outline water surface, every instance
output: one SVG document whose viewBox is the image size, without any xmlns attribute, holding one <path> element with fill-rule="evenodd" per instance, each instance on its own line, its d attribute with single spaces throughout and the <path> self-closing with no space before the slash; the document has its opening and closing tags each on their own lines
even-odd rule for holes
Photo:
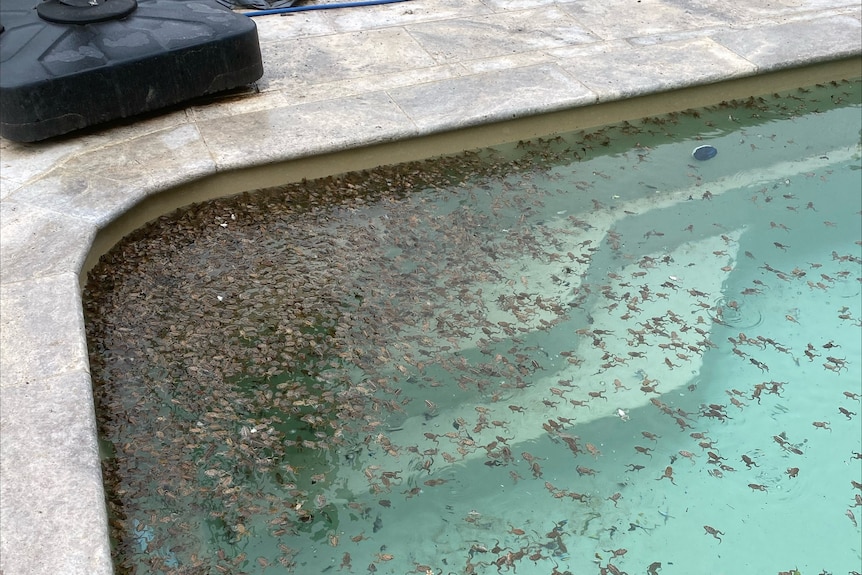
<svg viewBox="0 0 862 575">
<path fill-rule="evenodd" d="M 698 573 L 843 572 L 860 569 L 862 355 L 860 85 L 856 80 L 454 156 L 261 191 L 184 209 L 126 237 L 90 274 L 85 306 L 118 573 L 567 573 L 602 572 Z M 702 144 L 716 147 L 716 157 L 699 162 L 691 152 Z"/>
</svg>

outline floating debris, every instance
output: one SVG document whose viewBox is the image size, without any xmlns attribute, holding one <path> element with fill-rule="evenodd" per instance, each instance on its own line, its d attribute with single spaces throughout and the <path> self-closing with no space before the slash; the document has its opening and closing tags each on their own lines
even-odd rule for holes
<svg viewBox="0 0 862 575">
<path fill-rule="evenodd" d="M 860 254 L 858 108 L 832 106 L 829 93 L 844 92 L 843 101 L 859 101 L 860 81 L 764 99 L 755 98 L 572 134 L 272 188 L 184 208 L 128 235 L 92 271 L 84 294 L 87 331 L 117 573 L 391 572 L 396 573 L 596 572 L 659 572 L 663 564 L 696 573 L 705 559 L 730 571 L 779 569 L 769 559 L 741 554 L 736 570 L 715 550 L 749 539 L 752 549 L 770 545 L 763 537 L 781 537 L 785 548 L 806 547 L 792 538 L 827 531 L 860 553 L 852 495 L 862 476 L 845 462 L 860 450 Z M 845 478 L 805 525 L 779 533 L 760 505 L 805 506 L 814 478 L 824 474 Z M 733 170 L 706 180 L 699 165 L 677 165 L 703 131 L 709 131 Z M 852 126 L 849 143 L 831 141 L 815 121 Z M 690 550 L 692 559 L 654 546 L 657 534 Z"/>
</svg>

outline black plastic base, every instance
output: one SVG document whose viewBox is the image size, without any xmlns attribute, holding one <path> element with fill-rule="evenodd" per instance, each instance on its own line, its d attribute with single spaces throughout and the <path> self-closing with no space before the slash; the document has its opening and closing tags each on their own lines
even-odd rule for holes
<svg viewBox="0 0 862 575">
<path fill-rule="evenodd" d="M 37 5 L 36 9 L 39 16 L 45 20 L 57 23 L 64 23 L 85 24 L 123 18 L 131 14 L 137 7 L 136 0 L 45 0 Z"/>
<path fill-rule="evenodd" d="M 0 18 L 5 29 L 0 35 L 0 136 L 14 141 L 33 142 L 105 122 L 156 110 L 202 96 L 249 84 L 261 78 L 263 71 L 256 26 L 250 18 L 233 13 L 212 0 L 139 0 L 136 9 L 126 18 L 86 24 L 58 24 L 41 19 L 35 9 L 39 1 L 23 0 L 0 4 Z"/>
</svg>

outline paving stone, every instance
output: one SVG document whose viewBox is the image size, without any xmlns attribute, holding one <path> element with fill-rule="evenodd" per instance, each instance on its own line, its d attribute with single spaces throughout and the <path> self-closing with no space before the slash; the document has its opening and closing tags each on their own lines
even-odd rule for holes
<svg viewBox="0 0 862 575">
<path fill-rule="evenodd" d="M 838 56 L 849 57 L 862 51 L 862 25 L 859 20 L 848 16 L 833 17 L 758 28 L 758 34 L 753 34 L 747 31 L 727 32 L 714 35 L 715 40 L 758 66 L 759 71 L 765 72 L 834 58 Z"/>
<path fill-rule="evenodd" d="M 262 46 L 262 51 L 266 51 L 266 44 L 276 42 L 284 42 L 291 39 L 307 38 L 313 36 L 322 36 L 334 34 L 336 31 L 325 11 L 310 11 L 304 12 L 291 13 L 284 15 L 272 15 L 254 18 L 257 28 L 259 41 Z M 267 73 L 266 67 L 263 72 Z"/>
<path fill-rule="evenodd" d="M 0 386 L 0 455 L 4 468 L 3 480 L 0 486 L 0 571 L 7 574 L 46 575 L 109 575 L 112 571 L 108 542 L 107 523 L 95 426 L 90 379 L 86 372 L 76 371 L 56 377 L 35 379 L 27 384 L 14 387 Z"/>
<path fill-rule="evenodd" d="M 600 2 L 576 2 L 563 5 L 563 9 L 585 27 L 604 40 L 626 39 L 652 35 L 695 30 L 726 25 L 722 19 L 700 9 L 693 3 L 675 2 L 671 0 L 604 0 Z M 622 13 L 626 14 L 624 18 L 618 17 Z"/>
<path fill-rule="evenodd" d="M 329 82 L 310 85 L 305 84 L 283 87 L 279 92 L 292 104 L 298 104 L 353 97 L 360 94 L 366 94 L 378 91 L 417 85 L 446 79 L 459 77 L 466 74 L 465 67 L 458 64 L 447 64 L 373 75 L 347 79 L 339 79 Z"/>
<path fill-rule="evenodd" d="M 8 181 L 10 186 L 18 187 L 54 169 L 86 147 L 85 143 L 80 140 L 55 141 L 38 144 L 24 144 L 0 139 L 0 173 L 4 182 Z"/>
<path fill-rule="evenodd" d="M 70 159 L 41 178 L 15 191 L 10 197 L 19 202 L 27 202 L 101 225 L 106 224 L 134 206 L 144 197 L 158 190 L 178 185 L 214 172 L 214 164 L 195 125 L 185 124 L 174 128 L 159 131 L 121 142 L 109 147 L 92 149 Z"/>
<path fill-rule="evenodd" d="M 265 82 L 259 82 L 262 92 L 250 92 L 204 104 L 192 106 L 189 111 L 196 121 L 202 121 L 235 116 L 247 113 L 262 111 L 289 105 L 289 100 L 283 91 L 274 89 L 264 90 Z"/>
<path fill-rule="evenodd" d="M 305 38 L 302 42 L 290 41 L 269 43 L 263 53 L 264 67 L 268 75 L 265 83 L 267 89 L 298 84 L 313 84 L 403 71 L 436 65 L 435 61 L 415 39 L 402 28 L 363 31 L 320 37 Z"/>
<path fill-rule="evenodd" d="M 0 244 L 3 248 L 0 252 L 0 276 L 2 284 L 62 273 L 78 273 L 83 263 L 83 256 L 88 251 L 97 228 L 92 224 L 29 204 L 10 201 L 0 203 Z M 34 241 L 34 238 L 43 238 L 49 241 Z"/>
<path fill-rule="evenodd" d="M 397 137 L 400 129 L 404 130 L 406 117 L 384 92 L 378 92 L 356 97 L 286 107 L 200 123 L 199 127 L 220 170 L 270 163 L 289 157 L 299 157 L 307 154 L 335 151 L 357 142 L 371 144 Z M 321 118 L 326 118 L 327 129 L 321 130 Z M 412 135 L 412 131 L 401 131 L 401 137 Z"/>
<path fill-rule="evenodd" d="M 516 11 L 531 8 L 549 6 L 558 6 L 573 3 L 580 0 L 484 0 L 484 3 L 492 7 L 496 12 L 509 11 Z"/>
<path fill-rule="evenodd" d="M 4 176 L 0 175 L 0 200 L 4 200 L 12 193 L 21 186 L 21 183 L 12 179 L 3 177 Z"/>
<path fill-rule="evenodd" d="M 421 130 L 440 129 L 455 129 L 486 122 L 505 120 L 532 114 L 595 102 L 595 95 L 574 79 L 564 73 L 554 64 L 533 66 L 474 75 L 435 83 L 389 91 L 391 96 L 412 119 Z"/>
<path fill-rule="evenodd" d="M 551 7 L 449 20 L 444 20 L 406 26 L 407 30 L 439 62 L 467 61 L 480 58 L 489 58 L 523 52 L 556 48 L 569 45 L 596 42 L 599 38 L 581 25 L 561 8 Z"/>
<path fill-rule="evenodd" d="M 764 25 L 768 26 L 781 22 L 787 22 L 797 18 L 806 21 L 814 20 L 835 10 L 842 10 L 849 7 L 858 13 L 860 6 L 858 2 L 843 0 L 753 0 L 746 2 L 702 3 L 698 8 L 719 17 L 731 24 L 731 28 L 739 30 L 744 29 L 750 30 L 749 34 L 756 35 L 756 29 Z"/>
<path fill-rule="evenodd" d="M 367 9 L 357 10 L 348 9 L 327 11 L 326 15 L 338 31 L 345 32 L 375 28 L 398 26 L 420 22 L 447 20 L 474 16 L 480 14 L 488 14 L 492 12 L 485 3 L 480 0 L 441 0 L 431 3 L 416 1 L 412 2 L 408 1 L 371 7 Z"/>
<path fill-rule="evenodd" d="M 513 69 L 542 64 L 557 64 L 557 58 L 553 54 L 554 50 L 535 51 L 525 52 L 472 60 L 460 63 L 460 67 L 469 74 L 474 74 Z M 600 44 L 577 45 L 578 49 L 587 46 L 600 46 Z M 568 48 L 562 48 L 559 50 L 564 50 Z"/>
<path fill-rule="evenodd" d="M 86 371 L 89 365 L 85 339 L 77 273 L 68 273 L 59 275 L 0 285 L 0 315 L 2 322 L 0 333 L 0 370 L 3 387 L 27 385 L 38 380 L 71 371 Z"/>
<path fill-rule="evenodd" d="M 625 98 L 684 87 L 695 77 L 700 84 L 754 73 L 756 69 L 754 65 L 710 39 L 696 39 L 642 48 L 631 48 L 624 52 L 617 50 L 603 54 L 593 54 L 588 58 L 572 56 L 560 65 L 598 95 L 600 102 Z"/>
</svg>

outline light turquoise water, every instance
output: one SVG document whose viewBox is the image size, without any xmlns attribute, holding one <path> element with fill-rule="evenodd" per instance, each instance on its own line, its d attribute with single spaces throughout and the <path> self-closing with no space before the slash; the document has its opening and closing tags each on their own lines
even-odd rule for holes
<svg viewBox="0 0 862 575">
<path fill-rule="evenodd" d="M 213 202 L 167 218 L 127 239 L 94 270 L 88 290 L 88 331 L 120 573 L 524 573 L 700 573 L 845 572 L 862 570 L 860 531 L 862 351 L 862 194 L 860 82 L 856 81 L 487 151 Z M 717 148 L 717 157 L 700 163 L 690 152 L 703 143 Z"/>
</svg>

